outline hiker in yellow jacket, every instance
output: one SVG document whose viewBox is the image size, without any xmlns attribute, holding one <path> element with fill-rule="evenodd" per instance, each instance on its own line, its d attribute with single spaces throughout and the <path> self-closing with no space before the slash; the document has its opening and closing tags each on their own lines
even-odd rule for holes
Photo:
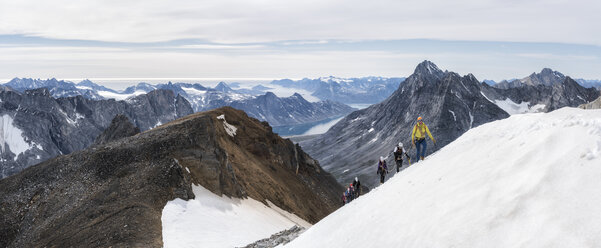
<svg viewBox="0 0 601 248">
<path fill-rule="evenodd" d="M 426 152 L 427 144 L 425 139 L 427 134 L 433 142 L 436 145 L 436 141 L 432 136 L 428 128 L 423 122 L 422 118 L 421 116 L 417 118 L 417 123 L 414 127 L 412 133 L 412 145 L 416 147 L 416 159 L 418 162 L 420 158 L 423 160 Z"/>
</svg>

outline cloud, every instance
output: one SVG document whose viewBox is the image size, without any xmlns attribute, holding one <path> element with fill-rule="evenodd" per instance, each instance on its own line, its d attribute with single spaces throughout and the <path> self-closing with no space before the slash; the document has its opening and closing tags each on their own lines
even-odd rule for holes
<svg viewBox="0 0 601 248">
<path fill-rule="evenodd" d="M 42 39 L 26 40 L 23 46 L 11 43 L 19 38 L 8 41 L 8 45 L 0 46 L 0 78 L 26 77 L 45 78 L 53 77 L 62 78 L 261 78 L 292 78 L 315 77 L 333 75 L 343 77 L 382 76 L 398 77 L 411 75 L 416 64 L 426 59 L 433 61 L 442 68 L 462 74 L 473 73 L 477 78 L 498 80 L 525 76 L 544 67 L 549 67 L 578 78 L 601 78 L 597 68 L 601 67 L 601 57 L 594 54 L 601 54 L 601 47 L 594 46 L 541 43 L 487 42 L 422 40 L 376 41 L 369 40 L 348 42 L 336 40 L 309 42 L 291 42 L 287 45 L 277 42 L 238 44 L 200 43 L 194 40 L 153 44 L 123 43 L 118 44 L 93 42 L 83 43 L 75 41 L 65 42 L 72 46 Z"/>
<path fill-rule="evenodd" d="M 326 40 L 306 40 L 304 41 L 290 41 L 282 42 L 282 44 L 287 46 L 294 45 L 304 45 L 321 44 L 326 44 L 330 41 Z"/>
<path fill-rule="evenodd" d="M 150 0 L 100 0 L 80 1 L 0 0 L 0 34 L 20 34 L 60 39 L 81 39 L 103 41 L 136 42 L 152 42 L 185 39 L 197 39 L 220 43 L 266 42 L 289 40 L 361 40 L 422 39 L 554 42 L 601 45 L 601 32 L 597 32 L 601 17 L 601 2 L 592 0 L 514 1 L 488 0 L 460 0 L 456 1 L 436 0 L 413 1 L 393 0 L 335 0 L 325 1 L 307 0 L 303 1 L 259 0 L 255 1 L 241 0 L 217 0 L 205 1 L 183 0 L 178 1 Z"/>
<path fill-rule="evenodd" d="M 188 45 L 184 45 L 172 48 L 179 49 L 202 49 L 219 50 L 226 49 L 224 50 L 233 49 L 253 49 L 262 48 L 265 46 L 259 45 L 236 45 L 220 44 L 222 45 L 214 44 L 192 44 Z"/>
<path fill-rule="evenodd" d="M 601 59 L 601 54 L 597 55 L 598 56 L 592 55 L 562 55 L 547 53 L 518 53 L 520 54 L 516 54 L 516 56 L 526 58 L 542 59 L 549 60 L 553 59 L 554 60 L 597 60 Z"/>
</svg>

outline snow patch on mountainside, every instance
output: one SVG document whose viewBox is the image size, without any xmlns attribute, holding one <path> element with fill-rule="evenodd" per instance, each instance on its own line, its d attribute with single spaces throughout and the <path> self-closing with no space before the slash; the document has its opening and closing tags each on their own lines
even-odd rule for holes
<svg viewBox="0 0 601 248">
<path fill-rule="evenodd" d="M 116 93 L 108 91 L 97 91 L 98 94 L 103 97 L 107 99 L 114 99 L 118 101 L 120 100 L 124 100 L 128 98 L 133 97 L 144 94 L 148 93 L 144 91 L 135 91 L 134 93 L 130 94 L 124 94 Z"/>
<path fill-rule="evenodd" d="M 8 115 L 2 115 L 0 118 L 0 148 L 3 155 L 7 150 L 7 148 L 15 155 L 14 160 L 17 160 L 18 156 L 24 152 L 33 148 L 37 148 L 42 150 L 41 146 L 33 142 L 30 143 L 26 141 L 21 130 L 13 125 L 13 118 Z"/>
<path fill-rule="evenodd" d="M 79 85 L 74 86 L 78 89 L 85 90 L 94 90 L 90 87 L 84 86 Z"/>
<path fill-rule="evenodd" d="M 495 102 L 491 100 L 481 91 L 480 90 L 480 94 L 484 97 L 490 102 L 494 103 Z"/>
<path fill-rule="evenodd" d="M 267 237 L 282 230 L 288 229 L 296 225 L 306 228 L 312 226 L 297 216 L 287 212 L 268 202 L 269 206 L 251 198 L 245 199 L 230 198 L 225 196 L 218 196 L 201 186 L 192 185 L 196 198 L 188 201 L 177 199 L 168 202 L 162 212 L 162 227 L 164 247 L 168 248 L 173 247 L 241 247 Z"/>
<path fill-rule="evenodd" d="M 190 95 L 201 96 L 206 96 L 207 91 L 205 90 L 199 90 L 194 88 L 182 87 L 180 88 L 186 92 L 186 93 Z"/>
<path fill-rule="evenodd" d="M 222 120 L 223 120 L 223 124 L 225 129 L 228 134 L 229 135 L 233 137 L 236 135 L 237 128 L 234 126 L 228 123 L 227 122 L 223 113 L 222 115 L 218 116 L 217 119 Z"/>
<path fill-rule="evenodd" d="M 416 164 L 412 165 L 383 184 L 323 219 L 285 247 L 564 247 L 595 247 L 601 244 L 601 195 L 599 191 L 601 185 L 601 110 L 583 110 L 571 108 L 564 108 L 550 113 L 537 113 L 517 115 L 473 128 L 453 142 Z"/>
<path fill-rule="evenodd" d="M 542 104 L 538 104 L 531 107 L 529 107 L 529 102 L 523 102 L 519 103 L 519 104 L 512 101 L 512 100 L 508 98 L 505 100 L 497 100 L 492 103 L 494 103 L 500 108 L 507 112 L 508 114 L 512 115 L 517 114 L 532 113 L 543 112 L 546 105 Z"/>
<path fill-rule="evenodd" d="M 452 114 L 454 121 L 457 121 L 455 112 L 450 110 L 447 110 Z"/>
</svg>

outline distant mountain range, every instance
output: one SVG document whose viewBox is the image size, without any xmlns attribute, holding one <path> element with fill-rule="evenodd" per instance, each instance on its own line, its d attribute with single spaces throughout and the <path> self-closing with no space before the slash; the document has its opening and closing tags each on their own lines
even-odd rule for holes
<svg viewBox="0 0 601 248">
<path fill-rule="evenodd" d="M 563 83 L 563 82 L 567 76 L 557 71 L 555 71 L 549 68 L 545 68 L 539 73 L 533 73 L 530 75 L 521 79 L 516 79 L 504 80 L 498 83 L 491 80 L 484 80 L 484 82 L 496 88 L 502 89 L 506 89 L 520 87 L 524 85 L 535 86 L 540 85 L 551 86 Z M 572 79 L 582 86 L 586 88 L 594 87 L 601 91 L 601 80 L 594 80 L 576 79 Z"/>
<path fill-rule="evenodd" d="M 599 96 L 599 90 L 593 87 L 587 88 L 583 86 L 571 78 L 559 72 L 545 67 L 540 73 L 533 73 L 527 77 L 509 82 L 505 81 L 501 82 L 490 87 L 484 87 L 483 92 L 488 98 L 492 100 L 500 106 L 507 112 L 511 114 L 527 112 L 548 112 L 566 106 L 576 107 L 589 102 L 595 99 Z"/>
<path fill-rule="evenodd" d="M 55 79 L 55 78 L 45 80 L 24 78 L 15 78 L 4 85 L 22 93 L 26 90 L 42 88 L 47 88 L 52 96 L 57 98 L 62 97 L 68 97 L 80 95 L 93 100 L 108 99 L 123 100 L 158 89 L 163 89 L 170 90 L 182 96 L 188 100 L 196 112 L 223 106 L 227 103 L 237 100 L 249 99 L 255 95 L 264 94 L 265 92 L 257 90 L 234 90 L 224 83 L 220 83 L 214 88 L 205 87 L 199 84 L 177 83 L 170 83 L 153 85 L 146 83 L 139 83 L 135 86 L 131 86 L 122 91 L 118 91 L 96 84 L 89 80 L 85 80 L 78 83 Z"/>
<path fill-rule="evenodd" d="M 294 88 L 306 90 L 313 93 L 311 95 L 323 100 L 327 100 L 338 101 L 347 104 L 372 104 L 381 102 L 393 93 L 406 78 L 362 77 L 364 78 L 339 78 L 331 76 L 314 79 L 310 79 L 306 78 L 299 80 L 284 79 L 271 82 L 271 84 L 289 88 Z"/>
<path fill-rule="evenodd" d="M 597 90 L 601 90 L 601 80 L 591 80 L 579 79 L 575 79 L 576 83 L 577 82 L 584 87 L 588 88 L 593 87 L 599 89 Z"/>
<path fill-rule="evenodd" d="M 199 84 L 180 83 L 152 84 L 142 83 L 129 87 L 122 91 L 113 90 L 87 80 L 77 83 L 54 79 L 43 80 L 37 79 L 27 79 L 15 78 L 4 85 L 22 93 L 26 90 L 41 88 L 47 88 L 52 96 L 57 98 L 62 97 L 82 96 L 86 98 L 96 100 L 107 99 L 126 100 L 159 89 L 172 91 L 188 100 L 194 112 L 198 112 L 218 108 L 224 106 L 232 106 L 244 110 L 251 116 L 260 120 L 269 122 L 273 126 L 300 124 L 320 121 L 335 116 L 343 116 L 354 109 L 335 101 L 326 101 L 313 103 L 306 100 L 298 94 L 285 98 L 281 98 L 272 93 L 266 91 L 272 88 L 261 85 L 254 86 L 250 89 L 233 89 L 222 81 L 214 88 L 205 87 Z"/>
</svg>

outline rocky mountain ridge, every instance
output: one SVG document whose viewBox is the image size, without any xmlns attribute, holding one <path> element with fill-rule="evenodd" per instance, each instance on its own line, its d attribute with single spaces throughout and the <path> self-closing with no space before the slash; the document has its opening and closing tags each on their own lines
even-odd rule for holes
<svg viewBox="0 0 601 248">
<path fill-rule="evenodd" d="M 497 103 L 505 102 L 514 105 L 525 105 L 529 112 L 549 112 L 564 107 L 576 107 L 594 100 L 600 95 L 600 91 L 594 88 L 586 88 L 582 86 L 570 77 L 562 76 L 563 74 L 556 72 L 546 74 L 548 75 L 554 75 L 545 77 L 541 76 L 537 76 L 529 82 L 537 82 L 536 80 L 543 78 L 541 82 L 533 85 L 525 84 L 520 84 L 515 87 L 501 88 L 485 85 L 482 90 L 488 98 Z M 544 81 L 546 77 L 550 81 Z"/>
<path fill-rule="evenodd" d="M 359 176 L 364 184 L 370 187 L 377 184 L 376 165 L 377 159 L 381 156 L 388 157 L 389 167 L 394 164 L 391 154 L 396 143 L 403 142 L 409 149 L 412 128 L 418 116 L 422 116 L 439 145 L 435 148 L 429 140 L 428 154 L 454 140 L 470 128 L 495 120 L 506 118 L 508 114 L 481 94 L 483 85 L 472 75 L 461 76 L 453 72 L 443 71 L 430 61 L 424 61 L 417 66 L 413 74 L 407 78 L 391 96 L 381 103 L 351 113 L 319 137 L 299 143 L 312 156 L 320 161 L 323 167 L 331 173 L 342 183 L 351 182 L 355 176 Z M 411 157 L 415 155 L 413 150 Z"/>
<path fill-rule="evenodd" d="M 94 140 L 94 145 L 100 145 L 114 141 L 123 138 L 132 136 L 140 133 L 140 129 L 133 124 L 125 115 L 119 114 L 111 121 L 111 124 Z"/>
<path fill-rule="evenodd" d="M 92 144 L 100 133 L 106 129 L 116 115 L 122 114 L 128 117 L 140 130 L 144 131 L 175 119 L 192 113 L 193 111 L 186 99 L 167 90 L 158 90 L 131 98 L 126 101 L 104 100 L 93 100 L 80 96 L 61 98 L 54 98 L 48 90 L 44 88 L 33 90 L 27 90 L 22 93 L 7 88 L 0 91 L 0 116 L 2 120 L 0 127 L 0 142 L 2 149 L 0 160 L 0 178 L 14 174 L 27 167 L 62 154 L 68 154 L 85 148 Z"/>
</svg>

